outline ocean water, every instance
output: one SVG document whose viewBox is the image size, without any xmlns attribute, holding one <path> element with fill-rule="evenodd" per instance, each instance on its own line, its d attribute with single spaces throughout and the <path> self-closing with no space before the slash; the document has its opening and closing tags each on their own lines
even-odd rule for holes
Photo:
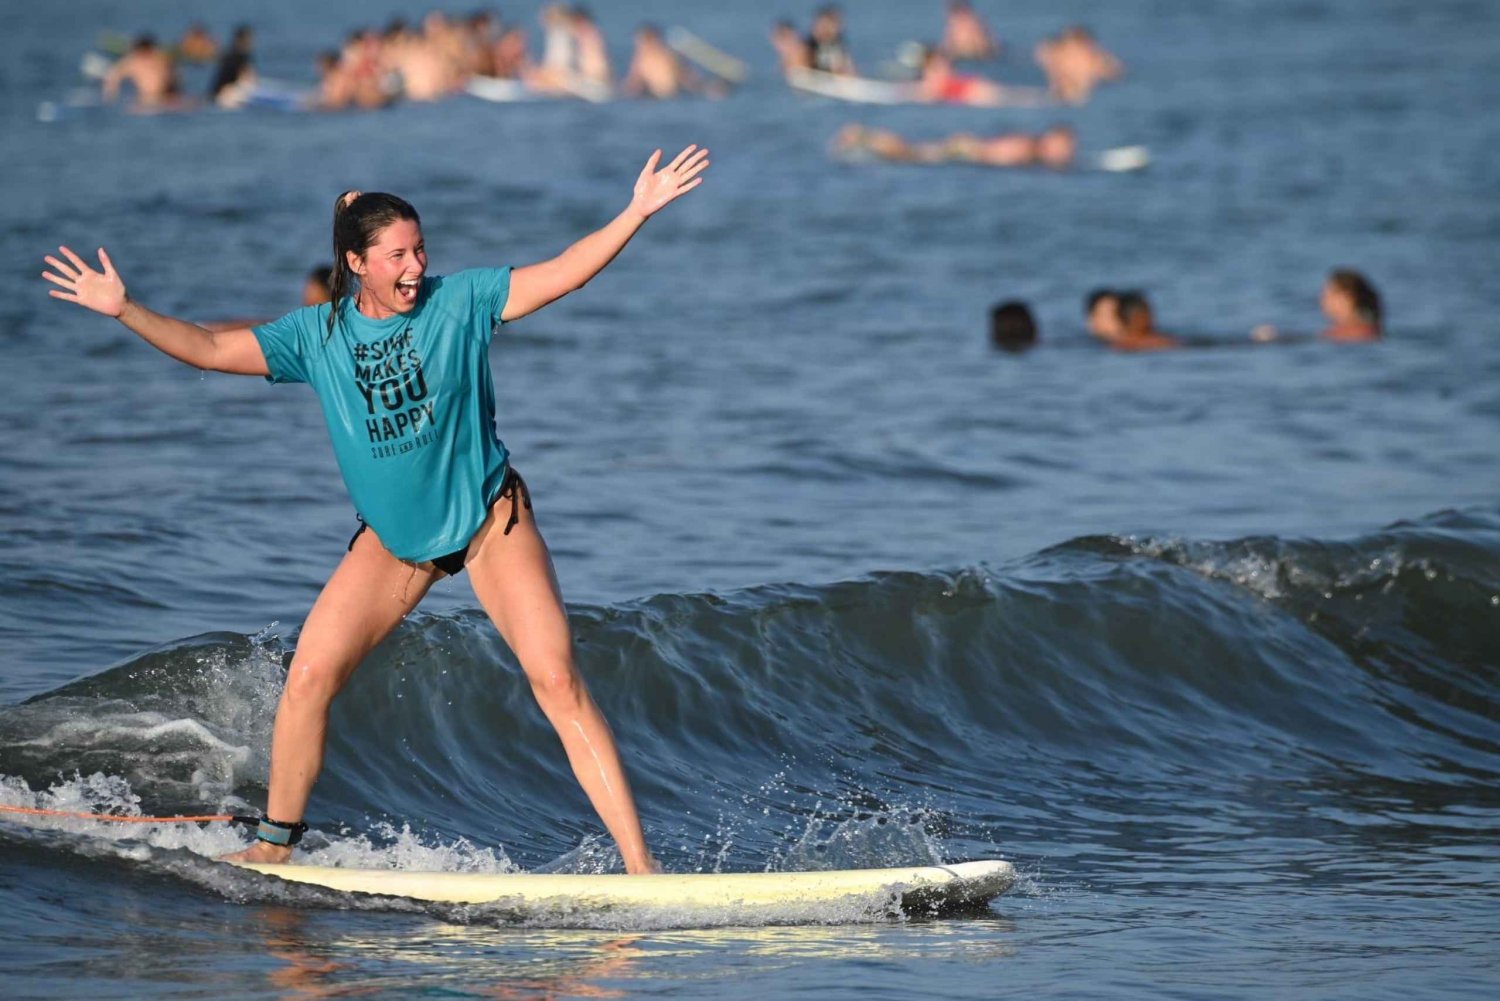
<svg viewBox="0 0 1500 1001">
<path fill-rule="evenodd" d="M 597 11 L 617 50 L 638 17 L 684 25 L 752 64 L 748 85 L 723 102 L 491 105 L 467 99 L 365 115 L 75 113 L 41 123 L 37 105 L 66 98 L 99 28 L 175 35 L 193 15 L 221 31 L 249 13 L 227 3 L 29 7 L 0 41 L 1 200 L 0 399 L 0 805 L 153 813 L 259 808 L 275 697 L 302 619 L 356 526 L 310 393 L 175 366 L 114 324 L 47 298 L 40 257 L 57 246 L 108 247 L 137 299 L 194 320 L 273 316 L 295 305 L 303 273 L 326 254 L 332 197 L 349 186 L 403 193 L 422 211 L 433 271 L 541 260 L 612 216 L 653 147 L 710 146 L 715 162 L 702 189 L 669 208 L 586 290 L 498 333 L 492 352 L 503 436 L 528 480 L 570 604 L 581 666 L 619 736 L 653 846 L 672 871 L 778 871 L 1006 857 L 1023 878 L 984 915 L 948 920 L 835 910 L 747 927 L 692 914 L 564 927 L 486 908 L 436 908 L 290 888 L 210 862 L 243 836 L 225 829 L 0 819 L 0 966 L 5 997 L 737 997 L 1491 998 L 1500 987 L 1500 467 L 1500 206 L 1500 11 L 1488 3 L 1336 0 L 978 4 L 1012 48 L 988 73 L 1034 84 L 1029 46 L 1069 21 L 1084 20 L 1130 69 L 1085 108 L 993 111 L 857 107 L 795 97 L 776 80 L 764 36 L 769 19 L 813 8 L 658 0 Z M 357 866 L 599 872 L 619 865 L 506 650 L 462 580 L 445 583 L 364 666 L 336 705 L 327 767 L 310 808 L 310 859 Z M 1088 152 L 1144 143 L 1153 163 L 1134 175 L 837 164 L 825 146 L 849 120 L 920 136 L 1039 127 L 1069 121 Z M 295 80 L 348 28 L 415 8 L 270 0 L 253 9 L 263 72 Z M 1368 272 L 1387 299 L 1389 338 L 1379 345 L 1249 344 L 1254 324 L 1314 334 L 1321 278 L 1337 265 Z M 1193 337 L 1193 349 L 1131 358 L 1097 350 L 1081 329 L 1082 295 L 1101 284 L 1146 288 L 1164 328 Z M 855 58 L 874 70 L 905 40 L 935 35 L 940 4 L 866 0 L 847 4 Z M 1044 343 L 1021 357 L 986 348 L 987 307 L 1014 296 L 1034 305 Z"/>
</svg>

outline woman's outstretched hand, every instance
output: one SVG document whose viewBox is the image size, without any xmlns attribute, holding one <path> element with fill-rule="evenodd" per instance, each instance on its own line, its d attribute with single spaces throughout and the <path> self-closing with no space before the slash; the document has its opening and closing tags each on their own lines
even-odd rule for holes
<svg viewBox="0 0 1500 1001">
<path fill-rule="evenodd" d="M 643 218 L 647 218 L 676 198 L 698 186 L 702 181 L 701 173 L 709 166 L 708 150 L 689 145 L 661 170 L 656 169 L 662 157 L 662 150 L 656 150 L 647 162 L 635 185 L 631 207 Z"/>
<path fill-rule="evenodd" d="M 97 252 L 103 271 L 96 271 L 70 249 L 64 246 L 58 248 L 65 261 L 49 255 L 43 259 L 54 271 L 43 271 L 42 277 L 60 287 L 49 292 L 52 297 L 76 303 L 106 316 L 119 317 L 123 311 L 127 301 L 126 288 L 103 247 Z"/>
</svg>

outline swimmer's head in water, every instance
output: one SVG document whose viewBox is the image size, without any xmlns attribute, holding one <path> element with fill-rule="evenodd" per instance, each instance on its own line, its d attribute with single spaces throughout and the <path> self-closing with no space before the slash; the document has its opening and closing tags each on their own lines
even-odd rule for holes
<svg viewBox="0 0 1500 1001">
<path fill-rule="evenodd" d="M 330 301 L 332 293 L 333 268 L 328 266 L 319 266 L 312 269 L 305 278 L 302 300 L 303 306 L 316 306 Z"/>
<path fill-rule="evenodd" d="M 1118 294 L 1118 313 L 1123 333 L 1128 336 L 1144 336 L 1152 333 L 1154 329 L 1154 318 L 1150 304 L 1143 293 L 1136 291 L 1125 291 Z"/>
<path fill-rule="evenodd" d="M 1093 291 L 1085 298 L 1085 311 L 1087 328 L 1091 334 L 1107 340 L 1119 337 L 1122 331 L 1118 307 L 1119 303 L 1117 293 L 1112 290 L 1101 288 Z"/>
<path fill-rule="evenodd" d="M 1018 301 L 1008 301 L 996 305 L 991 312 L 991 343 L 998 349 L 1014 352 L 1022 351 L 1034 346 L 1038 339 L 1038 331 L 1033 315 L 1025 303 Z"/>
<path fill-rule="evenodd" d="M 1336 322 L 1359 321 L 1379 331 L 1382 320 L 1382 304 L 1379 294 L 1366 277 L 1359 272 L 1347 269 L 1338 269 L 1331 273 L 1322 290 L 1321 305 L 1324 313 Z"/>
<path fill-rule="evenodd" d="M 132 51 L 139 53 L 146 53 L 154 51 L 157 47 L 156 38 L 149 33 L 138 36 L 135 40 L 132 46 Z"/>
<path fill-rule="evenodd" d="M 376 310 L 403 314 L 415 307 L 427 261 L 419 217 L 413 206 L 395 195 L 380 192 L 364 193 L 352 191 L 341 194 L 335 204 L 333 227 L 334 258 L 329 333 L 333 329 L 342 299 L 358 290 Z"/>
<path fill-rule="evenodd" d="M 1065 125 L 1054 125 L 1042 133 L 1037 139 L 1037 157 L 1044 166 L 1059 169 L 1070 165 L 1076 154 L 1076 135 L 1070 127 Z"/>
</svg>

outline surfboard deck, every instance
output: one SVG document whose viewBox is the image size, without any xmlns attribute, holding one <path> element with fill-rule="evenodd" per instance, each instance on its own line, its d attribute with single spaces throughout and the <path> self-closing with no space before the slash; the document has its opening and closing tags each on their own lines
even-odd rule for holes
<svg viewBox="0 0 1500 1001">
<path fill-rule="evenodd" d="M 624 909 L 671 908 L 718 910 L 833 903 L 899 895 L 903 903 L 938 908 L 981 904 L 1003 893 L 1015 880 L 1014 868 L 1003 860 L 984 860 L 942 865 L 831 871 L 660 875 L 498 874 L 381 870 L 288 864 L 234 863 L 240 867 L 285 880 L 319 886 L 337 891 L 403 897 L 438 903 L 465 904 L 497 903 L 527 908 L 616 911 Z"/>
<path fill-rule="evenodd" d="M 835 74 L 814 69 L 792 68 L 786 72 L 786 80 L 793 89 L 809 94 L 852 103 L 875 104 L 895 104 L 916 103 L 918 99 L 915 85 L 909 82 L 892 82 Z"/>
<path fill-rule="evenodd" d="M 743 83 L 749 74 L 744 62 L 717 48 L 684 28 L 675 26 L 668 29 L 666 39 L 672 49 L 704 70 L 729 83 L 736 84 Z"/>
</svg>

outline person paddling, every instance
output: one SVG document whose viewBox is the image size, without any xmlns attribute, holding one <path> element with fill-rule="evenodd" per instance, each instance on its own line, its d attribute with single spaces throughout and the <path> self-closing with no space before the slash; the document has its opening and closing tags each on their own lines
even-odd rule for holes
<svg viewBox="0 0 1500 1001">
<path fill-rule="evenodd" d="M 497 404 L 487 351 L 495 324 L 519 319 L 582 287 L 614 259 L 650 216 L 702 182 L 709 152 L 690 145 L 660 170 L 661 150 L 654 152 L 636 180 L 632 199 L 620 216 L 550 260 L 526 267 L 473 269 L 442 276 L 429 274 L 420 218 L 411 204 L 391 194 L 346 192 L 336 200 L 333 228 L 335 270 L 331 302 L 295 311 L 262 326 L 217 332 L 153 312 L 130 297 L 123 279 L 101 246 L 98 271 L 66 246 L 45 259 L 53 296 L 116 319 L 163 353 L 197 368 L 312 384 L 323 410 L 339 465 L 362 524 L 304 622 L 280 699 L 273 729 L 267 808 L 250 848 L 224 857 L 228 861 L 285 862 L 306 829 L 303 812 L 322 764 L 330 703 L 366 655 L 412 611 L 435 581 L 467 570 L 475 595 L 521 664 L 539 705 L 558 734 L 575 775 L 618 846 L 628 873 L 657 872 L 612 733 L 574 663 L 569 626 L 548 551 L 532 514 L 530 494 L 493 427 Z"/>
</svg>

